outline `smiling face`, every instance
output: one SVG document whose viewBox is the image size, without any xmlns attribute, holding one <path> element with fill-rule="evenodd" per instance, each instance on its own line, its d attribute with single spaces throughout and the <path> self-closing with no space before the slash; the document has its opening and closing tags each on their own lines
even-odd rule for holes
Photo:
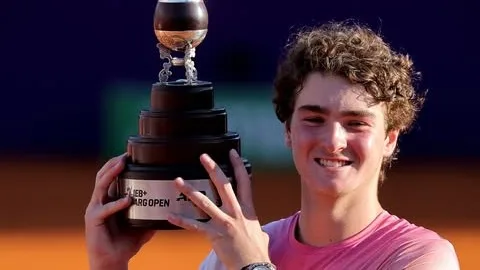
<svg viewBox="0 0 480 270">
<path fill-rule="evenodd" d="M 286 144 L 291 147 L 295 165 L 301 177 L 302 184 L 310 192 L 327 194 L 336 197 L 350 193 L 361 187 L 367 187 L 376 188 L 383 159 L 393 153 L 397 142 L 398 132 L 393 130 L 386 134 L 386 120 L 384 114 L 384 104 L 370 105 L 370 100 L 362 85 L 353 85 L 340 76 L 326 75 L 316 72 L 309 75 L 296 99 L 293 114 L 286 129 Z"/>
</svg>

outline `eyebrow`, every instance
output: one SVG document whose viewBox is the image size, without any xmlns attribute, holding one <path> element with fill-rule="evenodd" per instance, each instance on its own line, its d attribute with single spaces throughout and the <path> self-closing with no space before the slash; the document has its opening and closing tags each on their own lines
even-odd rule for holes
<svg viewBox="0 0 480 270">
<path fill-rule="evenodd" d="M 367 110 L 347 110 L 345 111 L 341 111 L 341 115 L 344 116 L 364 117 L 369 118 L 376 118 L 375 114 Z M 332 113 L 331 112 L 330 110 L 317 105 L 307 105 L 309 104 L 301 106 L 297 109 L 300 111 L 304 111 L 322 114 L 328 115 Z"/>
</svg>

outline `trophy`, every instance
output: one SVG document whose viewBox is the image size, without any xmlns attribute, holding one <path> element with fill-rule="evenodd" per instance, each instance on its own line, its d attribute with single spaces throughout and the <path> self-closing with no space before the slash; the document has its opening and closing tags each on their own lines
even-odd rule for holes
<svg viewBox="0 0 480 270">
<path fill-rule="evenodd" d="M 208 28 L 208 13 L 203 0 L 158 0 L 154 15 L 154 31 L 159 42 L 157 46 L 161 58 L 164 62 L 163 68 L 159 73 L 159 81 L 152 85 L 150 96 L 150 107 L 139 112 L 138 135 L 128 137 L 127 148 L 128 156 L 124 170 L 117 179 L 117 194 L 121 196 L 130 195 L 133 199 L 133 204 L 121 214 L 120 220 L 125 226 L 158 230 L 180 229 L 167 221 L 167 216 L 171 211 L 204 222 L 211 218 L 198 208 L 184 195 L 175 188 L 173 180 L 177 177 L 181 177 L 220 207 L 221 201 L 213 184 L 199 160 L 200 154 L 208 153 L 227 176 L 236 191 L 234 172 L 229 157 L 229 150 L 236 149 L 241 156 L 240 135 L 228 130 L 226 109 L 214 107 L 214 95 L 212 82 L 198 80 L 194 60 L 196 47 L 205 39 Z M 185 68 L 185 78 L 174 80 L 170 79 L 173 67 Z M 242 158 L 247 171 L 251 175 L 251 165 L 248 160 Z M 183 57 L 172 57 L 173 53 L 183 54 Z"/>
</svg>

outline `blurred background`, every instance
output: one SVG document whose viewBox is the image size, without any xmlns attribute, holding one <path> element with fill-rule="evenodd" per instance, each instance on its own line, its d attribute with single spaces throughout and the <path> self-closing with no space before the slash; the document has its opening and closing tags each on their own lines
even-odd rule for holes
<svg viewBox="0 0 480 270">
<path fill-rule="evenodd" d="M 418 88 L 429 90 L 427 102 L 414 129 L 401 139 L 399 160 L 390 172 L 380 194 L 385 207 L 393 213 L 439 232 L 455 245 L 463 269 L 479 269 L 480 223 L 480 143 L 477 117 L 480 94 L 478 83 L 478 21 L 474 19 L 480 8 L 474 0 L 446 1 L 306 1 L 207 1 L 210 23 L 207 38 L 198 48 L 195 60 L 200 79 L 214 82 L 217 107 L 227 107 L 230 130 L 239 132 L 242 137 L 243 154 L 253 163 L 255 201 L 263 223 L 291 214 L 298 209 L 299 187 L 289 153 L 283 144 L 282 129 L 274 114 L 271 103 L 272 84 L 277 62 L 289 35 L 298 27 L 351 18 L 367 24 L 377 31 L 396 49 L 410 54 L 424 77 Z M 157 2 L 112 0 L 75 2 L 55 0 L 40 1 L 3 1 L 0 10 L 0 80 L 2 105 L 0 109 L 0 180 L 2 197 L 0 201 L 0 269 L 88 269 L 83 237 L 83 214 L 90 197 L 96 172 L 108 158 L 125 151 L 127 136 L 137 133 L 138 110 L 148 107 L 151 84 L 157 81 L 162 62 L 155 46 L 157 42 L 153 32 L 153 13 Z M 161 232 L 132 260 L 131 269 L 158 269 L 169 266 L 179 269 L 195 269 L 209 250 L 208 242 L 198 235 L 180 232 Z"/>
</svg>

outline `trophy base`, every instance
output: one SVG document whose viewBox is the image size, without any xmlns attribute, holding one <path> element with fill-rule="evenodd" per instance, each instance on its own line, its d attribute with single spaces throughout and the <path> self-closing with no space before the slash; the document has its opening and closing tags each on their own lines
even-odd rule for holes
<svg viewBox="0 0 480 270">
<path fill-rule="evenodd" d="M 119 197 L 130 196 L 133 201 L 132 205 L 119 215 L 120 223 L 128 227 L 155 230 L 172 230 L 180 228 L 168 222 L 167 217 L 171 212 L 193 219 L 203 222 L 208 221 L 210 217 L 189 200 L 187 196 L 178 191 L 173 180 L 177 177 L 182 177 L 182 179 L 207 197 L 218 206 L 220 207 L 222 203 L 214 184 L 201 164 L 165 165 L 148 165 L 136 164 L 128 160 L 124 170 L 119 176 L 117 180 L 117 193 Z M 234 191 L 236 192 L 236 180 L 234 176 L 233 167 L 229 164 L 219 164 L 219 166 L 231 183 Z M 244 165 L 249 175 L 251 175 L 251 164 L 244 158 Z"/>
<path fill-rule="evenodd" d="M 126 219 L 122 221 L 124 225 L 130 228 L 135 229 L 139 229 L 160 230 L 183 230 L 183 228 L 177 226 L 170 223 L 169 221 L 165 220 L 150 220 L 130 219 Z M 201 219 L 197 221 L 203 222 L 207 222 L 211 219 Z"/>
<path fill-rule="evenodd" d="M 180 229 L 167 221 L 170 213 L 176 213 L 184 217 L 200 221 L 206 221 L 211 218 L 194 204 L 190 200 L 187 196 L 178 191 L 175 185 L 174 179 L 180 177 L 187 183 L 211 200 L 215 204 L 220 207 L 222 202 L 214 185 L 205 169 L 201 164 L 199 158 L 201 154 L 207 153 L 218 165 L 232 185 L 234 192 L 236 188 L 236 181 L 229 157 L 230 150 L 235 149 L 241 156 L 240 137 L 238 133 L 229 131 L 227 125 L 227 114 L 225 108 L 215 108 L 212 82 L 200 81 L 189 83 L 182 81 L 156 83 L 152 85 L 150 109 L 140 111 L 139 122 L 139 135 L 130 136 L 127 142 L 127 151 L 130 157 L 126 162 L 124 171 L 117 177 L 117 197 L 128 196 L 132 198 L 132 205 L 118 215 L 119 221 L 129 227 L 158 230 Z M 247 171 L 251 175 L 251 166 L 247 159 L 242 159 Z"/>
</svg>

